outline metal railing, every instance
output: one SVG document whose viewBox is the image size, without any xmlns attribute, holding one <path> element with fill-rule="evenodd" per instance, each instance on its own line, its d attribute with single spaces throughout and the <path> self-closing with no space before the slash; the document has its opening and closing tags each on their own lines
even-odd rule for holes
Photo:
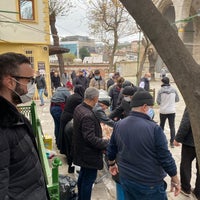
<svg viewBox="0 0 200 200">
<path fill-rule="evenodd" d="M 52 169 L 50 168 L 48 158 L 47 160 L 46 150 L 44 144 L 44 138 L 41 124 L 39 119 L 37 115 L 36 106 L 35 102 L 33 101 L 30 106 L 20 106 L 18 107 L 21 113 L 25 115 L 31 122 L 35 136 L 39 153 L 40 160 L 42 165 L 44 175 L 50 197 L 51 200 L 60 200 L 59 182 L 58 179 L 58 167 L 62 165 L 62 163 L 60 159 L 59 158 L 55 158 L 52 162 Z"/>
</svg>

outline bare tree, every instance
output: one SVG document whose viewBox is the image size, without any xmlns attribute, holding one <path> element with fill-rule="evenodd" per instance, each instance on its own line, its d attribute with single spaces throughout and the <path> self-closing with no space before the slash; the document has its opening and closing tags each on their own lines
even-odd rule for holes
<svg viewBox="0 0 200 200">
<path fill-rule="evenodd" d="M 200 110 L 200 86 L 200 66 L 193 58 L 179 37 L 176 32 L 169 23 L 162 15 L 151 1 L 147 0 L 120 0 L 126 8 L 136 21 L 143 31 L 148 37 L 156 49 L 172 75 L 184 99 L 189 112 L 191 122 L 198 161 L 200 164 L 200 114 L 199 116 Z"/>
<path fill-rule="evenodd" d="M 107 52 L 105 53 L 110 56 L 109 57 L 110 68 L 109 71 L 113 71 L 114 67 L 114 56 L 117 49 L 119 38 L 125 35 L 132 33 L 134 33 L 134 21 L 124 7 L 118 0 L 117 2 L 113 4 L 114 3 L 110 0 L 92 0 L 89 4 L 89 11 L 88 15 L 89 21 L 89 27 L 91 31 L 92 36 L 93 35 L 106 45 Z"/>
<path fill-rule="evenodd" d="M 49 3 L 49 12 L 50 26 L 53 39 L 54 46 L 59 46 L 59 38 L 56 26 L 56 17 L 59 16 L 66 16 L 68 15 L 70 11 L 73 6 L 72 5 L 72 1 L 70 0 L 58 0 L 60 1 L 54 0 L 50 0 Z M 64 64 L 63 55 L 61 54 L 57 54 L 59 65 L 60 74 L 62 75 L 64 72 Z"/>
<path fill-rule="evenodd" d="M 157 52 L 153 47 L 149 47 L 147 52 L 149 63 L 149 71 L 151 74 L 152 81 L 153 80 L 155 80 L 155 66 L 158 56 Z"/>
<path fill-rule="evenodd" d="M 139 61 L 138 59 L 139 65 L 139 69 L 137 71 L 137 84 L 138 86 L 142 75 L 143 67 L 144 69 L 144 64 L 146 60 L 148 52 L 149 46 L 150 48 L 151 43 L 146 35 L 143 32 L 142 44 L 144 47 L 144 49 L 141 59 L 138 57 Z M 140 39 L 139 42 L 139 47 L 138 52 L 140 55 L 141 51 L 140 44 Z M 141 34 L 141 30 L 140 30 L 140 34 Z M 138 29 L 141 29 L 139 28 L 138 26 Z"/>
</svg>

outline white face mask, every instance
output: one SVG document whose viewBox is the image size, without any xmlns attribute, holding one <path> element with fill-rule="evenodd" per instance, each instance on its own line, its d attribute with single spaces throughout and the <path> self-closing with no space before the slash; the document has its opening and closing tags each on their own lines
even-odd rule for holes
<svg viewBox="0 0 200 200">
<path fill-rule="evenodd" d="M 148 80 L 150 81 L 151 79 L 149 76 Z"/>
<path fill-rule="evenodd" d="M 131 100 L 131 97 L 130 96 L 126 96 L 125 98 L 124 96 L 124 100 L 128 102 L 132 101 Z"/>
<path fill-rule="evenodd" d="M 27 85 L 27 87 L 28 93 L 23 95 L 19 96 L 22 102 L 23 103 L 24 103 L 28 102 L 32 100 L 35 92 L 35 84 L 32 84 L 30 81 Z"/>
</svg>

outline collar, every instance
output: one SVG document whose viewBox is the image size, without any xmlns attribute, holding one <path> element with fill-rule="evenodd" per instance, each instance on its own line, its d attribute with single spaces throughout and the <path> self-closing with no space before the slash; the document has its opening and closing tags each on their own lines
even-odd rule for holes
<svg viewBox="0 0 200 200">
<path fill-rule="evenodd" d="M 161 87 L 168 86 L 170 86 L 170 84 L 162 84 Z"/>
<path fill-rule="evenodd" d="M 91 110 L 94 109 L 92 107 L 84 102 L 82 102 L 82 105 L 87 108 Z"/>
<path fill-rule="evenodd" d="M 17 124 L 21 124 L 25 122 L 24 121 L 21 114 L 13 104 L 12 104 L 4 98 L 1 95 L 0 98 L 0 111 L 1 109 L 0 116 L 0 126 L 3 127 L 8 127 L 13 126 Z"/>
<path fill-rule="evenodd" d="M 131 111 L 129 115 L 130 116 L 134 116 L 146 119 L 153 121 L 148 115 L 140 112 L 132 111 Z"/>
</svg>

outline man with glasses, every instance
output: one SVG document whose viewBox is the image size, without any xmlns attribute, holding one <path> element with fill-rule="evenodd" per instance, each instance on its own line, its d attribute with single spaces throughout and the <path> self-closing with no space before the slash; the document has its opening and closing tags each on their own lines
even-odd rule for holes
<svg viewBox="0 0 200 200">
<path fill-rule="evenodd" d="M 49 199 L 46 188 L 41 165 L 39 159 L 36 144 L 31 125 L 27 118 L 19 112 L 16 106 L 20 103 L 25 102 L 24 95 L 30 95 L 30 89 L 33 85 L 33 76 L 34 72 L 31 66 L 29 59 L 24 55 L 16 53 L 6 53 L 0 55 L 0 132 L 0 199 L 27 200 L 45 200 Z"/>
</svg>

